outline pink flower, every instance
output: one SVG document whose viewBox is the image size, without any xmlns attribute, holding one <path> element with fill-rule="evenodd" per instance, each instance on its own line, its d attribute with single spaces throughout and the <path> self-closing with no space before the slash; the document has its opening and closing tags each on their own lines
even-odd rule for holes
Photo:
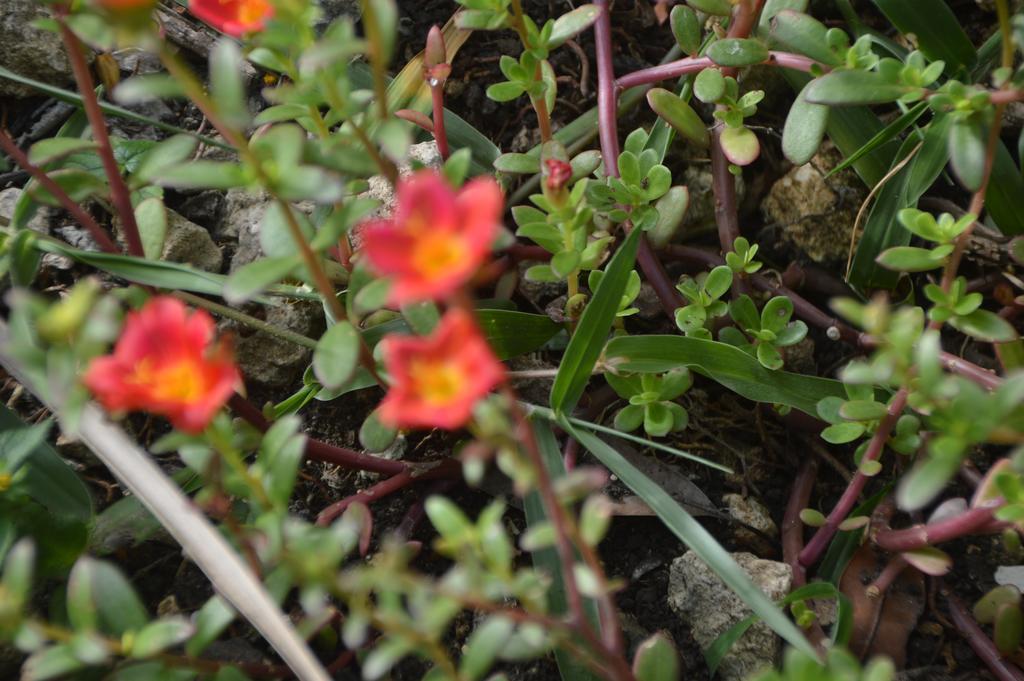
<svg viewBox="0 0 1024 681">
<path fill-rule="evenodd" d="M 457 193 L 434 171 L 422 171 L 399 183 L 397 190 L 397 206 L 391 219 L 365 223 L 362 229 L 362 249 L 376 274 L 392 278 L 388 304 L 396 306 L 419 301 L 444 299 L 468 282 L 487 258 L 498 232 L 503 206 L 501 190 L 492 178 L 474 179 Z"/>
<path fill-rule="evenodd" d="M 266 21 L 274 15 L 274 7 L 266 0 L 189 0 L 188 10 L 199 19 L 226 34 L 241 38 L 244 34 L 262 30 Z"/>
<path fill-rule="evenodd" d="M 456 429 L 469 422 L 474 405 L 505 379 L 504 366 L 495 356 L 469 313 L 456 309 L 446 313 L 432 334 L 425 337 L 390 336 L 384 340 L 384 362 L 393 384 L 381 404 L 379 414 L 383 423 L 395 428 L 413 428 L 418 427 Z"/>
<path fill-rule="evenodd" d="M 112 354 L 93 359 L 85 374 L 83 382 L 109 412 L 141 410 L 166 416 L 176 428 L 189 433 L 200 433 L 231 395 L 241 378 L 227 344 L 214 342 L 214 322 L 202 309 L 189 314 L 185 304 L 175 298 L 162 296 L 151 299 L 141 310 L 129 314 Z"/>
</svg>

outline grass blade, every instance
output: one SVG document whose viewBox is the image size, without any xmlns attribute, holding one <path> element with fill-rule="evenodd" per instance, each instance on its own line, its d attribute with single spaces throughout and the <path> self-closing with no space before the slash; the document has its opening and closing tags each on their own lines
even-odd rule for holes
<svg viewBox="0 0 1024 681">
<path fill-rule="evenodd" d="M 864 145 L 852 154 L 848 156 L 825 176 L 826 179 L 850 166 L 866 154 L 870 153 L 882 145 L 893 140 L 906 129 L 915 123 L 928 108 L 927 102 L 919 102 L 876 134 Z"/>
<path fill-rule="evenodd" d="M 617 370 L 642 373 L 658 373 L 682 366 L 686 366 L 712 379 L 744 397 L 752 401 L 783 404 L 815 416 L 817 402 L 826 397 L 846 395 L 840 381 L 780 371 L 767 370 L 752 356 L 733 346 L 721 342 L 681 336 L 651 335 L 615 338 L 608 343 L 605 354 L 606 363 Z"/>
<path fill-rule="evenodd" d="M 591 300 L 587 305 L 565 353 L 552 387 L 551 406 L 557 413 L 571 413 L 581 396 L 604 346 L 616 314 L 636 257 L 641 231 L 634 228 L 612 258 Z"/>
<path fill-rule="evenodd" d="M 552 546 L 532 553 L 534 566 L 549 575 L 552 581 L 548 591 L 548 604 L 552 615 L 561 615 L 567 612 L 567 603 L 562 576 L 563 572 L 557 550 Z M 557 441 L 549 424 L 535 420 L 532 424 L 540 451 L 552 480 L 557 480 L 566 474 Z M 558 647 L 555 651 L 555 656 L 560 675 L 563 681 L 595 681 L 596 677 L 573 656 Z M 534 526 L 548 520 L 538 491 L 533 491 L 524 498 L 524 509 L 528 525 Z M 596 631 L 600 631 L 599 619 L 596 605 L 592 599 L 585 599 L 584 604 L 588 618 Z"/>
<path fill-rule="evenodd" d="M 819 655 L 799 629 L 750 579 L 746 573 L 704 527 L 700 524 L 661 488 L 631 464 L 615 450 L 596 436 L 576 428 L 563 418 L 561 424 L 564 430 L 577 440 L 647 504 L 669 529 L 685 544 L 699 556 L 740 599 L 790 645 L 815 658 Z"/>
<path fill-rule="evenodd" d="M 930 60 L 944 60 L 947 68 L 956 71 L 964 67 L 970 67 L 976 60 L 976 51 L 961 25 L 961 21 L 944 0 L 872 0 L 875 4 L 903 35 L 914 34 L 919 48 Z"/>
</svg>

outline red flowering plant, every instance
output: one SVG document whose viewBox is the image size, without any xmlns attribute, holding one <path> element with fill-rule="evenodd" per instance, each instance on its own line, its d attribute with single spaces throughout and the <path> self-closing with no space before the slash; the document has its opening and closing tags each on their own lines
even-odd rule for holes
<svg viewBox="0 0 1024 681">
<path fill-rule="evenodd" d="M 646 681 L 678 679 L 679 659 L 668 636 L 654 633 L 628 650 L 615 597 L 651 553 L 622 556 L 604 538 L 616 513 L 633 514 L 664 550 L 669 529 L 793 649 L 776 679 L 861 673 L 843 650 L 849 602 L 878 614 L 876 598 L 897 580 L 951 572 L 956 562 L 934 544 L 974 534 L 1001 534 L 1008 555 L 1019 555 L 1024 481 L 1019 278 L 1004 264 L 1021 261 L 1020 172 L 1001 132 L 1007 107 L 1024 100 L 1024 76 L 1014 58 L 1024 19 L 997 0 L 998 39 L 977 51 L 939 0 L 876 0 L 875 30 L 891 15 L 920 37 L 906 54 L 800 11 L 802 3 L 725 0 L 617 4 L 596 0 L 544 20 L 523 12 L 546 5 L 512 0 L 463 0 L 451 23 L 425 31 L 420 55 L 406 0 L 361 0 L 359 21 L 310 0 L 191 0 L 179 14 L 145 0 L 48 2 L 75 80 L 81 109 L 53 137 L 19 148 L 45 128 L 16 103 L 0 128 L 0 149 L 21 171 L 0 173 L 3 183 L 24 183 L 0 226 L 4 400 L 25 418 L 0 410 L 0 642 L 28 655 L 23 678 L 331 678 L 355 668 L 368 680 L 385 677 L 406 655 L 423 659 L 430 677 L 474 681 L 548 654 L 564 678 Z M 778 551 L 797 588 L 783 611 L 756 587 L 729 553 L 665 488 L 675 477 L 730 473 L 742 464 L 746 475 L 715 479 L 735 492 L 793 483 Z M 817 224 L 774 189 L 761 207 L 773 238 L 760 245 L 740 208 L 797 163 L 776 187 L 807 183 L 807 168 L 839 181 L 832 152 L 815 156 L 828 133 L 875 192 L 845 282 L 802 265 L 773 272 L 801 244 L 792 225 Z M 213 582 L 207 599 L 149 613 L 117 566 L 155 531 L 158 521 Z M 1017 678 L 1023 636 L 1020 593 L 1003 585 L 983 597 L 971 618 L 954 595 L 944 599 L 952 621 L 999 678 Z M 787 112 L 737 73 L 748 66 L 805 71 L 807 83 Z M 815 458 L 791 461 L 791 430 L 801 428 L 831 465 L 851 454 L 856 467 L 815 494 Z M 746 669 L 726 653 L 743 622 L 712 642 L 695 617 L 694 638 L 724 678 Z M 266 663 L 231 663 L 207 647 L 224 634 L 257 641 Z M 474 101 L 478 68 L 493 103 L 520 101 L 519 114 L 493 127 Z M 826 356 L 861 356 L 835 376 L 815 373 L 812 343 L 849 345 Z M 33 610 L 33 566 L 49 579 L 68 578 L 46 615 Z M 863 296 L 896 290 L 905 303 L 838 301 L 836 317 L 818 306 L 848 284 Z M 186 99 L 181 120 L 149 120 L 129 107 L 160 98 Z M 872 585 L 840 577 L 849 547 L 879 566 Z M 803 599 L 840 600 L 832 644 Z M 641 50 L 632 50 L 633 23 L 659 15 L 669 23 Z M 539 136 L 533 148 L 501 153 L 508 120 Z M 915 206 L 939 176 L 957 178 L 931 203 L 951 212 L 937 217 Z M 852 618 L 853 640 L 870 641 L 889 615 Z M 691 217 L 685 178 L 703 181 L 710 197 Z M 457 52 L 484 30 L 508 34 L 480 44 L 473 66 Z M 630 60 L 665 56 L 664 64 L 616 75 L 628 47 Z M 969 260 L 974 232 L 1006 253 Z M 54 413 L 65 437 L 49 448 L 43 406 Z M 638 129 L 619 136 L 619 115 L 639 105 Z M 734 455 L 757 443 L 769 474 Z M 880 661 L 859 677 L 887 681 L 893 665 Z M 182 55 L 205 53 L 209 64 L 197 74 Z M 677 449 L 682 439 L 714 453 L 705 458 Z M 970 498 L 958 496 L 958 478 L 979 483 Z M 461 508 L 495 494 L 474 519 Z M 91 447 L 108 476 L 72 442 Z M 850 116 L 829 116 L 839 105 L 860 107 Z M 130 116 L 133 126 L 112 125 L 107 116 Z M 123 61 L 142 49 L 157 59 Z M 635 612 L 638 625 L 666 626 Z M 655 53 L 667 40 L 678 58 Z M 914 460 L 891 466 L 891 451 Z"/>
</svg>

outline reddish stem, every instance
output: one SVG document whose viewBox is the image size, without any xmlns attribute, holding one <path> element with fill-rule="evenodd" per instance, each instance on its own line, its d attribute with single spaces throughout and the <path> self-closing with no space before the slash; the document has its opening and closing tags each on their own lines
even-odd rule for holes
<svg viewBox="0 0 1024 681">
<path fill-rule="evenodd" d="M 1001 681 L 1024 681 L 1024 673 L 1017 667 L 1003 658 L 992 641 L 979 626 L 957 597 L 948 592 L 947 603 L 952 621 L 960 633 L 994 676 Z"/>
<path fill-rule="evenodd" d="M 428 84 L 431 92 L 433 111 L 433 135 L 442 159 L 447 160 L 450 154 L 444 116 L 444 87 L 443 83 L 434 84 L 428 80 Z"/>
<path fill-rule="evenodd" d="M 57 20 L 59 28 L 82 99 L 84 110 L 88 119 L 101 161 L 110 186 L 112 203 L 121 221 L 129 254 L 142 259 L 145 255 L 128 188 L 122 176 L 113 152 L 104 116 L 95 93 L 94 83 L 83 53 L 81 44 L 64 22 L 62 17 L 58 16 Z"/>
<path fill-rule="evenodd" d="M 0 128 L 0 146 L 11 159 L 56 198 L 63 208 L 84 228 L 88 231 L 101 250 L 118 255 L 121 251 L 110 237 L 92 217 L 68 196 L 66 192 L 40 168 L 30 163 L 27 156 L 15 143 L 6 130 Z"/>
<path fill-rule="evenodd" d="M 966 535 L 1001 531 L 1006 525 L 995 520 L 993 515 L 997 506 L 987 505 L 972 508 L 954 517 L 928 524 L 920 524 L 897 530 L 889 529 L 878 531 L 874 537 L 874 541 L 879 547 L 892 552 L 904 552 L 931 546 L 952 540 Z"/>
<path fill-rule="evenodd" d="M 792 569 L 793 576 L 792 585 L 793 591 L 807 584 L 805 567 L 800 564 L 798 557 L 803 546 L 803 534 L 804 526 L 799 513 L 808 506 L 817 475 L 817 461 L 811 457 L 804 458 L 793 484 L 782 522 L 782 541 L 783 559 Z M 814 645 L 819 646 L 827 639 L 819 623 L 815 621 L 806 633 L 808 638 Z"/>
<path fill-rule="evenodd" d="M 713 68 L 717 66 L 708 56 L 688 57 L 679 60 L 633 72 L 621 77 L 615 81 L 616 90 L 622 91 L 633 87 L 654 84 L 668 79 L 677 78 L 688 74 L 697 73 L 707 68 Z M 802 55 L 776 51 L 771 51 L 769 57 L 760 65 L 775 66 L 806 72 L 810 72 L 815 65 L 828 72 L 829 67 Z"/>
<path fill-rule="evenodd" d="M 328 525 L 345 511 L 352 503 L 360 502 L 368 505 L 373 502 L 402 490 L 415 482 L 449 478 L 458 475 L 461 469 L 459 462 L 453 459 L 446 459 L 439 462 L 427 471 L 419 472 L 409 467 L 402 472 L 378 483 L 363 491 L 340 500 L 332 504 L 321 511 L 317 518 L 316 524 L 322 526 Z"/>
<path fill-rule="evenodd" d="M 799 562 L 806 567 L 815 563 L 827 547 L 842 523 L 853 509 L 856 504 L 860 494 L 870 478 L 858 469 L 840 499 L 827 518 L 825 525 L 819 528 L 800 554 Z M 862 463 L 877 460 L 883 451 L 886 442 L 906 404 L 908 394 L 906 388 L 901 388 L 892 399 L 885 416 L 880 422 L 862 458 Z"/>
<path fill-rule="evenodd" d="M 353 450 L 330 444 L 307 437 L 305 453 L 308 458 L 336 465 L 345 468 L 394 475 L 407 471 L 410 467 L 402 462 L 372 456 Z M 236 392 L 229 400 L 229 407 L 241 418 L 262 432 L 268 430 L 271 424 L 253 404 Z"/>
</svg>

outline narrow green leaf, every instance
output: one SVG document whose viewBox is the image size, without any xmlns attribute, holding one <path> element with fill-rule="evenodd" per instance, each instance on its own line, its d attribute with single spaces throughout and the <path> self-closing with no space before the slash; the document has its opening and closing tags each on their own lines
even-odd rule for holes
<svg viewBox="0 0 1024 681">
<path fill-rule="evenodd" d="M 719 342 L 691 337 L 649 335 L 615 338 L 609 342 L 605 352 L 606 363 L 620 370 L 644 373 L 659 373 L 685 366 L 709 377 L 744 397 L 753 401 L 783 404 L 816 416 L 816 403 L 827 396 L 845 397 L 846 393 L 839 381 L 781 371 L 768 371 L 757 360 L 738 348 Z"/>
<path fill-rule="evenodd" d="M 620 246 L 608 265 L 596 292 L 584 311 L 574 334 L 567 347 L 552 388 L 551 405 L 556 412 L 567 413 L 572 411 L 581 396 L 604 346 L 634 264 L 639 242 L 640 230 L 634 229 Z"/>
<path fill-rule="evenodd" d="M 709 135 L 706 124 L 688 103 L 682 98 L 667 90 L 660 88 L 653 88 L 647 94 L 647 99 L 651 109 L 676 130 L 688 139 L 703 147 L 708 145 Z"/>
<path fill-rule="evenodd" d="M 222 295 L 227 302 L 233 305 L 241 304 L 253 298 L 263 291 L 287 276 L 299 265 L 300 259 L 298 255 L 273 258 L 266 257 L 243 266 L 229 276 L 224 286 Z"/>
<path fill-rule="evenodd" d="M 976 52 L 962 25 L 962 18 L 958 17 L 944 0 L 872 0 L 903 35 L 913 34 L 920 50 L 932 61 L 943 60 L 949 68 L 970 67 L 976 60 Z"/>
<path fill-rule="evenodd" d="M 876 72 L 856 70 L 836 70 L 812 81 L 805 90 L 806 100 L 813 103 L 841 106 L 886 103 L 895 101 L 912 90 L 907 86 L 889 81 L 885 76 Z"/>
<path fill-rule="evenodd" d="M 899 134 L 915 123 L 928 108 L 927 102 L 918 102 L 917 104 L 887 125 L 862 146 L 853 153 L 849 155 L 826 175 L 826 178 L 836 174 L 860 160 L 863 156 L 872 152 L 881 146 L 896 139 Z"/>
<path fill-rule="evenodd" d="M 726 585 L 730 587 L 745 604 L 789 644 L 811 656 L 817 657 L 817 652 L 798 628 L 752 581 L 721 544 L 671 497 L 664 490 L 635 467 L 613 448 L 594 435 L 577 429 L 563 419 L 562 428 L 578 441 L 645 502 L 671 531 L 703 560 Z"/>
</svg>

